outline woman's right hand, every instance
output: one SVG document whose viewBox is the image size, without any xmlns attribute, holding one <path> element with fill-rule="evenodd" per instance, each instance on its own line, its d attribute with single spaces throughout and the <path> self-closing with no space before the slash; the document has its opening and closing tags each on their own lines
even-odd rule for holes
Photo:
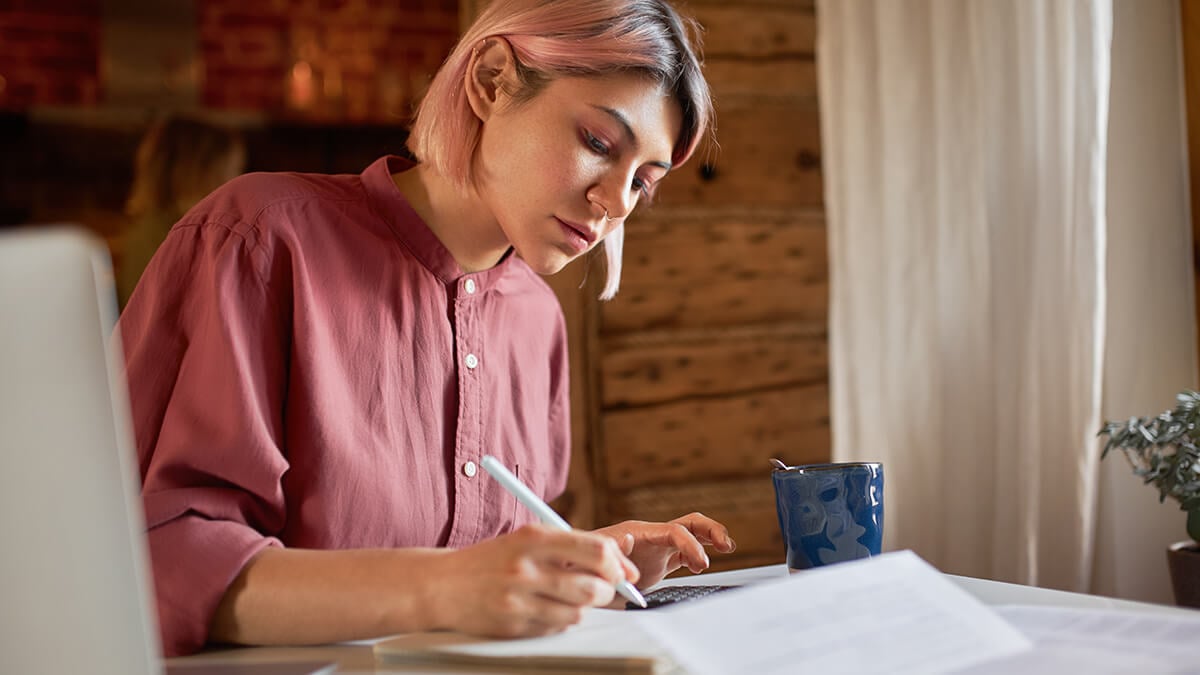
<svg viewBox="0 0 1200 675">
<path fill-rule="evenodd" d="M 541 525 L 526 525 L 515 532 L 449 553 L 438 561 L 429 589 L 437 627 L 472 634 L 499 637 L 525 637 L 556 633 L 580 621 L 583 607 L 608 605 L 614 598 L 614 584 L 625 578 L 636 583 L 639 572 L 610 537 L 579 531 L 564 532 Z"/>
</svg>

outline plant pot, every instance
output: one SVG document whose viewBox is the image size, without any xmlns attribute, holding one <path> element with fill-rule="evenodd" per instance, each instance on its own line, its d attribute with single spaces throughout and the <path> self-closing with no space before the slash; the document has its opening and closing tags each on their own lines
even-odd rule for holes
<svg viewBox="0 0 1200 675">
<path fill-rule="evenodd" d="M 1200 609 L 1200 547 L 1195 540 L 1185 540 L 1169 546 L 1167 551 L 1168 563 L 1176 604 L 1180 606 Z"/>
</svg>

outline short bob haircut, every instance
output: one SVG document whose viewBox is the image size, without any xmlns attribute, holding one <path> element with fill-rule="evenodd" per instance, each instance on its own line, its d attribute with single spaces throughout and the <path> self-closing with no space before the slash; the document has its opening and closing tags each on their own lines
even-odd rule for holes
<svg viewBox="0 0 1200 675">
<path fill-rule="evenodd" d="M 516 100 L 529 100 L 554 78 L 642 72 L 671 92 L 682 110 L 681 132 L 673 147 L 672 165 L 678 167 L 694 153 L 714 114 L 710 91 L 701 71 L 697 23 L 682 18 L 665 0 L 494 0 L 467 30 L 436 75 L 417 112 L 409 147 L 420 161 L 426 162 L 466 190 L 472 183 L 472 160 L 481 138 L 481 124 L 470 108 L 462 86 L 473 48 L 489 37 L 503 37 L 513 46 L 522 89 L 514 94 Z M 624 231 L 623 223 L 603 241 L 608 275 L 600 299 L 613 298 L 619 285 Z"/>
</svg>

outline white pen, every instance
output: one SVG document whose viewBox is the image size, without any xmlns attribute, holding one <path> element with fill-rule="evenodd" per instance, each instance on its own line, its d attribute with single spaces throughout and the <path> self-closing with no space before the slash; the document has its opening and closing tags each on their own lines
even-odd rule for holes
<svg viewBox="0 0 1200 675">
<path fill-rule="evenodd" d="M 519 501 L 528 508 L 545 524 L 564 531 L 572 531 L 572 527 L 558 514 L 528 488 L 499 461 L 490 455 L 484 455 L 481 460 L 481 466 L 509 492 Z M 624 579 L 615 585 L 615 590 L 628 600 L 644 608 L 648 605 L 641 593 L 628 580 Z"/>
</svg>

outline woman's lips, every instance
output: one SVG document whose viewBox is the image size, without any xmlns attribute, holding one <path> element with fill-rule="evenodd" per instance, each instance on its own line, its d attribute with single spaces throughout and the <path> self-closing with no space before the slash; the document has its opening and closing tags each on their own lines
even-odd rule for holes
<svg viewBox="0 0 1200 675">
<path fill-rule="evenodd" d="M 596 240 L 596 235 L 585 228 L 563 220 L 556 218 L 562 230 L 567 236 L 568 242 L 572 248 L 581 251 L 585 250 Z"/>
</svg>

